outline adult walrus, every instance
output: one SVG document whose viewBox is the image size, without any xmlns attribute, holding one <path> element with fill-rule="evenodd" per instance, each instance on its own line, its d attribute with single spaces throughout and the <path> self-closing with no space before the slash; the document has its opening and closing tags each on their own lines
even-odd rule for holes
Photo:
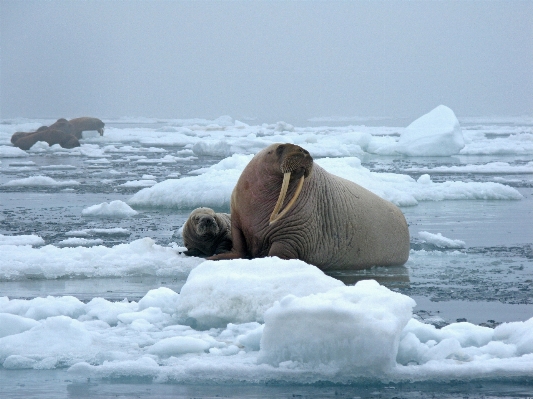
<svg viewBox="0 0 533 399">
<path fill-rule="evenodd" d="M 97 131 L 103 137 L 105 123 L 98 118 L 88 117 L 80 117 L 78 118 L 74 118 L 69 121 L 73 128 L 73 133 L 78 139 L 82 138 L 82 131 Z"/>
<path fill-rule="evenodd" d="M 48 143 L 51 146 L 58 143 L 61 147 L 69 149 L 81 146 L 80 145 L 79 141 L 74 135 L 58 130 L 47 129 L 45 130 L 39 131 L 24 136 L 19 139 L 13 144 L 23 150 L 29 150 L 33 145 L 39 141 L 43 141 Z"/>
<path fill-rule="evenodd" d="M 355 183 L 329 173 L 314 163 L 308 151 L 294 144 L 273 144 L 256 154 L 243 171 L 233 191 L 231 198 L 231 224 L 233 247 L 231 252 L 210 257 L 214 260 L 223 259 L 275 256 L 285 259 L 297 258 L 323 269 L 361 269 L 377 265 L 401 265 L 407 261 L 409 254 L 409 233 L 405 218 L 399 208 Z M 285 197 L 292 198 L 284 208 Z"/>
<path fill-rule="evenodd" d="M 230 215 L 225 213 L 215 213 L 211 208 L 198 208 L 192 211 L 188 219 L 184 224 L 182 233 L 184 244 L 187 248 L 184 254 L 190 256 L 199 256 L 204 257 L 231 251 L 232 245 L 230 223 Z"/>
</svg>

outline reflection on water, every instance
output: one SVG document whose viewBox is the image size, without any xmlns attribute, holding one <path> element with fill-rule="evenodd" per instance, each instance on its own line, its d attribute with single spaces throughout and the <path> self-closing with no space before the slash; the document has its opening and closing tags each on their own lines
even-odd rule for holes
<svg viewBox="0 0 533 399">
<path fill-rule="evenodd" d="M 347 285 L 353 285 L 362 280 L 372 279 L 385 286 L 391 289 L 398 288 L 405 288 L 409 287 L 410 278 L 409 277 L 409 269 L 404 266 L 396 266 L 392 267 L 373 267 L 369 269 L 361 270 L 345 270 L 327 271 L 324 273 L 341 281 Z"/>
<path fill-rule="evenodd" d="M 33 370 L 0 370 L 0 393 L 2 398 L 17 399 L 37 398 L 44 399 L 123 398 L 177 399 L 204 398 L 244 398 L 255 399 L 278 398 L 306 398 L 310 399 L 327 398 L 380 398 L 384 399 L 403 398 L 407 399 L 434 398 L 469 398 L 474 399 L 491 397 L 498 398 L 507 398 L 530 397 L 533 390 L 533 382 L 526 379 L 509 379 L 505 381 L 455 381 L 451 384 L 447 382 L 409 383 L 372 383 L 362 380 L 350 385 L 316 384 L 311 385 L 279 384 L 236 384 L 219 385 L 157 384 L 137 378 L 107 381 L 75 381 L 66 370 L 41 370 L 37 373 Z"/>
</svg>

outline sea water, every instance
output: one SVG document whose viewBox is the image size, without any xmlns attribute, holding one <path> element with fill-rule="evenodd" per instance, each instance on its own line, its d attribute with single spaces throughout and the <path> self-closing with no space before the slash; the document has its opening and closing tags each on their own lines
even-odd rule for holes
<svg viewBox="0 0 533 399">
<path fill-rule="evenodd" d="M 532 318 L 533 243 L 533 126 L 528 119 L 501 123 L 479 120 L 460 123 L 466 146 L 451 156 L 433 156 L 431 151 L 413 157 L 393 151 L 405 128 L 390 126 L 292 126 L 286 123 L 251 125 L 225 117 L 214 120 L 107 120 L 104 137 L 86 131 L 80 148 L 67 150 L 39 143 L 27 152 L 12 147 L 9 140 L 13 132 L 35 129 L 51 120 L 9 120 L 0 124 L 0 312 L 14 331 L 0 328 L 1 382 L 2 397 L 100 397 L 120 395 L 187 397 L 241 396 L 254 397 L 306 396 L 311 397 L 419 397 L 438 392 L 441 397 L 476 396 L 531 396 L 533 330 L 526 322 Z M 263 283 L 241 273 L 235 285 L 220 283 L 227 274 L 206 269 L 202 259 L 184 257 L 180 229 L 194 206 L 209 206 L 227 213 L 230 190 L 251 156 L 270 142 L 292 142 L 309 149 L 315 160 L 328 170 L 355 181 L 400 206 L 408 221 L 411 238 L 411 255 L 403 267 L 376 267 L 362 271 L 334 271 L 315 276 L 309 292 L 269 294 L 246 296 L 245 291 Z M 278 310 L 266 322 L 262 314 L 287 294 L 316 295 L 339 284 L 362 290 L 359 281 L 374 280 L 387 290 L 383 298 L 413 298 L 417 304 L 410 310 L 383 309 L 384 314 L 403 313 L 410 324 L 400 321 L 389 343 L 399 351 L 396 366 L 380 375 L 353 372 L 344 375 L 339 365 L 356 370 L 356 364 L 333 353 L 340 348 L 321 342 L 324 356 L 302 349 L 299 360 L 261 363 L 263 359 L 273 359 L 283 350 L 284 338 L 275 337 L 273 349 L 260 348 L 264 326 L 278 330 Z M 287 282 L 291 286 L 313 266 L 295 266 L 272 260 L 265 276 L 279 277 L 278 265 L 295 273 L 273 281 L 275 287 Z M 368 328 L 364 314 L 378 314 L 376 305 L 359 315 L 356 300 L 341 295 L 355 321 Z M 331 317 L 330 333 L 342 335 L 334 307 L 326 295 L 320 303 Z M 220 310 L 200 308 L 218 288 Z M 284 300 L 307 324 L 305 303 Z M 447 334 L 460 328 L 479 341 L 476 345 Z M 188 306 L 179 294 L 186 283 L 197 295 L 187 294 Z M 520 337 L 502 339 L 506 326 L 520 333 Z M 245 304 L 228 313 L 237 297 Z M 222 324 L 209 324 L 223 314 L 229 314 Z M 407 335 L 412 333 L 419 343 L 411 347 Z M 201 264 L 195 280 L 187 278 Z M 254 308 L 246 320 L 236 318 Z M 377 298 L 371 288 L 365 298 Z M 66 341 L 55 350 L 56 339 Z M 78 348 L 77 339 L 88 344 Z"/>
</svg>

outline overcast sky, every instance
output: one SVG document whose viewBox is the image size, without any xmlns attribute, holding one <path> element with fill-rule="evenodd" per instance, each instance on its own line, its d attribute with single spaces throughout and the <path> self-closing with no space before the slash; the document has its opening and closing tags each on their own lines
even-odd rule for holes
<svg viewBox="0 0 533 399">
<path fill-rule="evenodd" d="M 62 1 L 0 0 L 0 118 L 28 117 L 67 118 L 86 115 L 107 118 L 130 116 L 169 118 L 214 118 L 226 114 L 238 119 L 257 118 L 258 122 L 283 120 L 295 122 L 322 116 L 385 116 L 415 118 L 442 104 L 449 106 L 459 116 L 490 116 L 533 115 L 533 1 L 159 1 Z"/>
</svg>

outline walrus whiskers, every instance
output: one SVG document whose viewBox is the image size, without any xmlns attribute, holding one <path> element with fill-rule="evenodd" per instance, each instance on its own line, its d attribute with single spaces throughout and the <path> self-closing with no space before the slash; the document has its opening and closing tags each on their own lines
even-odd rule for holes
<svg viewBox="0 0 533 399">
<path fill-rule="evenodd" d="M 288 187 L 289 182 L 291 173 L 289 172 L 284 174 L 284 177 L 279 197 L 275 207 L 270 217 L 269 226 L 275 222 L 285 215 L 292 207 L 296 201 L 300 194 L 303 186 L 304 180 L 304 176 L 300 177 L 296 191 L 292 198 L 285 208 L 280 212 L 278 212 L 282 205 L 285 198 Z"/>
</svg>

